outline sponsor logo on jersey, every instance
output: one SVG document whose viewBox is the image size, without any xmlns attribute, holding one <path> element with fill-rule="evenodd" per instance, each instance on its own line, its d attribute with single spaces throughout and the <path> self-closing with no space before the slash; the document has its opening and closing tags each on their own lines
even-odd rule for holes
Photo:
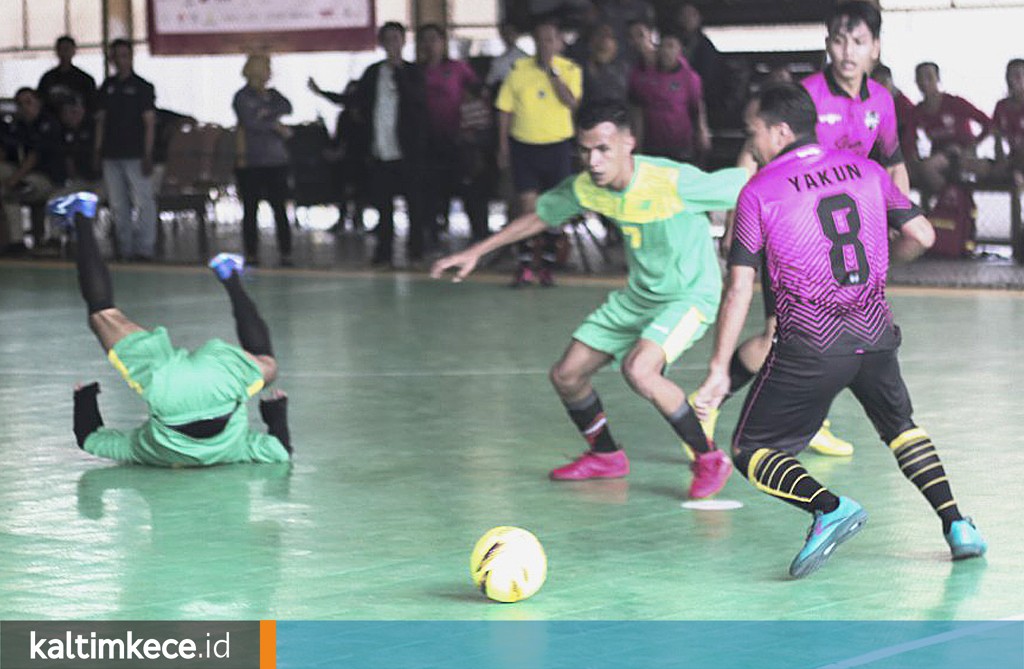
<svg viewBox="0 0 1024 669">
<path fill-rule="evenodd" d="M 836 125 L 842 123 L 844 117 L 840 114 L 834 113 L 818 114 L 818 123 L 829 125 Z"/>
</svg>

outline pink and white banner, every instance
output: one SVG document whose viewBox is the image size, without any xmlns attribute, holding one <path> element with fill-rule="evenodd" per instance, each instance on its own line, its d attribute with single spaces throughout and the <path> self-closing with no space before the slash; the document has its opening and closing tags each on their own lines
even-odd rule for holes
<svg viewBox="0 0 1024 669">
<path fill-rule="evenodd" d="M 375 42 L 374 0 L 148 0 L 149 45 L 152 53 L 162 55 L 227 53 L 265 50 L 278 53 L 296 51 L 353 51 L 374 48 Z"/>
</svg>

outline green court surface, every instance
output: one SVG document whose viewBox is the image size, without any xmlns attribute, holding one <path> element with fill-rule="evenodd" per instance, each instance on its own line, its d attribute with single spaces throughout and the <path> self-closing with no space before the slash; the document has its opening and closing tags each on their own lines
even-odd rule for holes
<svg viewBox="0 0 1024 669">
<path fill-rule="evenodd" d="M 495 281 L 433 282 L 419 275 L 256 272 L 248 286 L 271 328 L 282 373 L 279 385 L 289 392 L 296 458 L 292 467 L 243 465 L 201 470 L 157 470 L 102 462 L 76 449 L 71 429 L 73 383 L 101 380 L 100 402 L 107 425 L 127 428 L 144 418 L 144 405 L 107 363 L 88 329 L 72 266 L 0 265 L 0 619 L 48 619 L 673 620 L 998 620 L 1024 614 L 1024 536 L 1021 531 L 1024 446 L 1020 406 L 1024 380 L 1024 294 L 1010 292 L 894 291 L 892 301 L 904 331 L 903 370 L 915 401 L 917 421 L 935 438 L 963 512 L 972 515 L 991 545 L 987 558 L 952 564 L 937 519 L 897 467 L 848 392 L 839 397 L 831 414 L 834 431 L 858 445 L 852 460 L 804 455 L 808 468 L 837 491 L 857 498 L 870 513 L 869 525 L 818 573 L 797 583 L 785 577 L 789 562 L 802 544 L 809 517 L 733 478 L 719 497 L 743 502 L 737 511 L 692 511 L 680 508 L 690 473 L 668 425 L 611 370 L 596 377 L 614 434 L 633 459 L 629 479 L 553 484 L 546 472 L 584 449 L 547 380 L 548 365 L 561 353 L 575 324 L 601 301 L 610 284 L 578 282 L 551 290 L 510 291 Z M 176 345 L 194 347 L 213 335 L 235 341 L 227 297 L 208 271 L 159 268 L 120 268 L 113 272 L 118 305 L 143 326 L 166 325 Z M 549 581 L 535 598 L 512 606 L 489 603 L 474 589 L 467 572 L 470 549 L 484 530 L 502 523 L 529 528 L 549 553 Z M 674 367 L 670 375 L 690 390 L 700 381 L 712 341 L 708 336 Z M 718 437 L 726 442 L 740 407 L 735 399 L 723 412 Z"/>
</svg>

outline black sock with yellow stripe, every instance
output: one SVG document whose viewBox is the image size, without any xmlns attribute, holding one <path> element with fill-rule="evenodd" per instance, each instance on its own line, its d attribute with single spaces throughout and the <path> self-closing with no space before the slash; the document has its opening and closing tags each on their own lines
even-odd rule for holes
<svg viewBox="0 0 1024 669">
<path fill-rule="evenodd" d="M 108 269 L 101 256 L 100 251 L 93 229 L 93 220 L 77 214 L 75 220 L 77 247 L 76 262 L 80 291 L 86 303 L 90 315 L 100 311 L 114 307 L 112 285 Z"/>
<path fill-rule="evenodd" d="M 762 448 L 751 453 L 743 451 L 733 459 L 738 470 L 759 490 L 808 512 L 820 511 L 825 514 L 833 511 L 839 506 L 839 499 L 813 478 L 796 458 L 777 450 Z"/>
<path fill-rule="evenodd" d="M 903 474 L 918 488 L 942 520 L 944 533 L 948 533 L 953 522 L 963 519 L 955 501 L 940 458 L 929 436 L 923 429 L 916 427 L 899 434 L 889 445 Z"/>
</svg>

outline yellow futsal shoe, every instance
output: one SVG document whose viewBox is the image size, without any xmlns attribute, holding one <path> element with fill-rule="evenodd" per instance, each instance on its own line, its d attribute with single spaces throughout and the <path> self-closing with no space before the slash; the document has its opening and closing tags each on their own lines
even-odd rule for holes
<svg viewBox="0 0 1024 669">
<path fill-rule="evenodd" d="M 849 442 L 836 437 L 830 430 L 830 421 L 826 419 L 819 430 L 812 439 L 809 444 L 810 449 L 819 454 L 828 456 L 841 457 L 853 456 L 854 446 Z"/>
<path fill-rule="evenodd" d="M 702 429 L 708 441 L 714 442 L 714 433 L 720 413 L 719 408 L 711 409 L 707 419 L 699 421 Z M 690 461 L 696 461 L 696 455 L 690 446 L 684 442 L 681 443 L 684 453 Z M 690 405 L 691 409 L 695 411 L 693 400 L 693 395 L 689 395 L 686 400 Z"/>
</svg>

